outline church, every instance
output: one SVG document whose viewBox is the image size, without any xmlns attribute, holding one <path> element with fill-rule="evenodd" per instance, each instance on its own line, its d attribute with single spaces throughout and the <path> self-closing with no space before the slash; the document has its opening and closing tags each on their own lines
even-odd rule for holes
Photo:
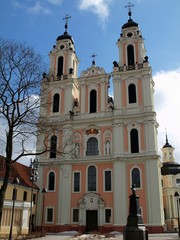
<svg viewBox="0 0 180 240">
<path fill-rule="evenodd" d="M 132 20 L 131 7 L 129 6 L 128 20 L 121 28 L 121 32 L 117 40 L 117 50 L 120 58 L 113 62 L 111 73 L 107 73 L 103 67 L 97 66 L 94 58 L 92 65 L 78 74 L 79 61 L 76 52 L 73 37 L 69 34 L 68 23 L 68 16 L 66 16 L 65 32 L 56 38 L 56 42 L 49 54 L 50 66 L 48 74 L 44 73 L 41 86 L 42 94 L 38 129 L 37 152 L 49 147 L 49 150 L 39 157 L 39 180 L 38 185 L 40 189 L 46 188 L 48 192 L 39 194 L 39 204 L 36 222 L 37 227 L 41 227 L 48 232 L 57 232 L 75 230 L 82 232 L 91 232 L 96 231 L 100 232 L 121 231 L 126 227 L 130 196 L 132 183 L 136 185 L 136 191 L 140 198 L 140 209 L 143 220 L 150 233 L 162 232 L 164 225 L 164 216 L 162 198 L 161 173 L 161 165 L 157 142 L 157 129 L 158 125 L 154 105 L 154 83 L 152 77 L 152 71 L 146 53 L 143 36 L 138 24 Z M 113 96 L 109 96 L 110 78 L 112 79 Z"/>
</svg>

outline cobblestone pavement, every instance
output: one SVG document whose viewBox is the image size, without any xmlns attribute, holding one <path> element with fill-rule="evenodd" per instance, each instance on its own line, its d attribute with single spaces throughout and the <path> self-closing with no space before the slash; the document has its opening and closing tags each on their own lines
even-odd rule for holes
<svg viewBox="0 0 180 240">
<path fill-rule="evenodd" d="M 70 234 L 71 235 L 66 234 L 66 235 L 57 234 L 53 234 L 51 235 L 46 235 L 45 237 L 39 238 L 35 238 L 33 239 L 40 240 L 75 240 L 99 240 L 103 239 L 112 240 L 123 240 L 123 236 L 122 235 L 118 235 L 115 237 L 104 238 L 103 236 L 97 235 L 91 235 L 89 234 L 76 237 Z M 180 237 L 178 237 L 178 233 L 163 233 L 161 234 L 149 234 L 149 240 L 180 240 Z"/>
</svg>

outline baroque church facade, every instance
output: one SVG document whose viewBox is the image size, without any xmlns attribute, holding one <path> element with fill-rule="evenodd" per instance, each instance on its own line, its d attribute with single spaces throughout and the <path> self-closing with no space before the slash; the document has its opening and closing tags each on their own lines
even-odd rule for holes
<svg viewBox="0 0 180 240">
<path fill-rule="evenodd" d="M 117 230 L 122 232 L 127 222 L 129 199 L 132 184 L 136 184 L 136 189 L 140 199 L 140 207 L 144 222 L 150 232 L 162 232 L 164 223 L 161 181 L 161 166 L 157 143 L 157 124 L 154 106 L 154 85 L 151 68 L 145 53 L 144 39 L 137 23 L 131 19 L 131 10 L 129 10 L 129 19 L 122 27 L 119 39 L 117 41 L 118 61 L 114 61 L 112 73 L 107 73 L 93 61 L 91 66 L 85 70 L 78 76 L 78 60 L 73 39 L 68 32 L 67 22 L 64 34 L 57 37 L 56 42 L 49 55 L 50 61 L 50 68 L 49 73 L 43 75 L 42 86 L 41 106 L 38 129 L 39 135 L 37 143 L 37 152 L 48 146 L 50 150 L 41 155 L 39 159 L 40 166 L 39 171 L 39 184 L 40 189 L 46 188 L 48 193 L 40 194 L 36 225 L 43 226 L 46 231 L 56 232 L 70 230 L 85 232 L 97 231 L 106 232 Z M 113 98 L 108 95 L 110 80 L 112 77 L 113 87 Z"/>
</svg>

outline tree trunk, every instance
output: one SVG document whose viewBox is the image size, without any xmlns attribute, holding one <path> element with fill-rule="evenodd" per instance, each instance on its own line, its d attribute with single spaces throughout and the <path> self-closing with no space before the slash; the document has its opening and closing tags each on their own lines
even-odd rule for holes
<svg viewBox="0 0 180 240">
<path fill-rule="evenodd" d="M 9 129 L 9 134 L 7 134 L 7 140 L 6 151 L 5 168 L 5 173 L 2 186 L 1 185 L 0 192 L 0 225 L 1 227 L 2 216 L 4 203 L 6 190 L 8 186 L 9 179 L 11 171 L 12 153 L 12 148 L 13 136 L 13 132 L 11 126 Z"/>
<path fill-rule="evenodd" d="M 3 208 L 4 202 L 6 189 L 7 189 L 9 179 L 11 168 L 11 160 L 9 161 L 10 160 L 6 160 L 6 169 L 5 176 L 3 180 L 3 183 L 0 189 L 0 227 L 1 225 L 2 218 Z"/>
</svg>

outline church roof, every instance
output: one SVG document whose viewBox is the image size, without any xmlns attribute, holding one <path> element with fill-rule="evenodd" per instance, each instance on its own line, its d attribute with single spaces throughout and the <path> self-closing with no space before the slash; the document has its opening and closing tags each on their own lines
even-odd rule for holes
<svg viewBox="0 0 180 240">
<path fill-rule="evenodd" d="M 62 19 L 65 20 L 65 31 L 63 35 L 58 36 L 56 40 L 59 41 L 59 40 L 63 40 L 67 39 L 71 40 L 72 44 L 74 44 L 74 42 L 72 36 L 68 34 L 68 20 L 72 17 L 67 15 Z"/>
<path fill-rule="evenodd" d="M 129 18 L 128 22 L 123 25 L 122 28 L 123 29 L 131 27 L 138 27 L 138 23 L 134 22 L 131 17 L 132 15 L 131 8 L 134 7 L 134 4 L 132 4 L 129 2 L 127 6 L 124 7 L 127 7 L 129 11 L 128 14 Z"/>
<path fill-rule="evenodd" d="M 165 148 L 172 148 L 172 144 L 171 146 L 168 141 L 167 134 L 166 135 L 166 142 L 164 146 L 162 147 Z"/>
<path fill-rule="evenodd" d="M 176 162 L 165 162 L 161 165 L 163 165 L 161 168 L 161 174 L 164 175 L 175 175 L 180 173 L 180 164 L 179 164 Z"/>
<path fill-rule="evenodd" d="M 126 23 L 122 26 L 122 30 L 123 29 L 131 27 L 138 27 L 138 23 L 135 22 L 130 18 L 127 23 Z"/>
<path fill-rule="evenodd" d="M 66 30 L 63 35 L 58 36 L 56 40 L 59 41 L 59 40 L 63 40 L 67 39 L 71 40 L 72 44 L 74 44 L 74 43 L 73 39 L 71 35 L 70 36 Z"/>
</svg>

